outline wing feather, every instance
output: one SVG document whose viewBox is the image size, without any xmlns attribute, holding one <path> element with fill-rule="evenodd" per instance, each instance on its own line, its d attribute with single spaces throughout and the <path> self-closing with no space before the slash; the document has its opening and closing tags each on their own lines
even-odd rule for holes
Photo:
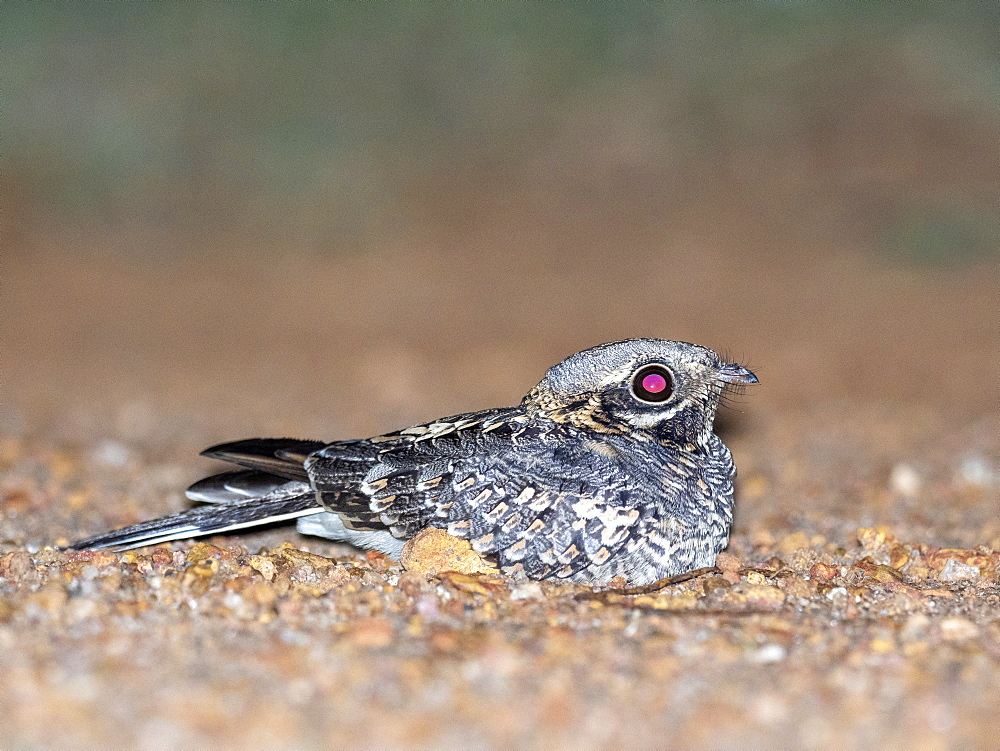
<svg viewBox="0 0 1000 751">
<path fill-rule="evenodd" d="M 623 486 L 623 473 L 611 457 L 589 453 L 582 462 L 577 448 L 585 442 L 564 428 L 541 429 L 536 425 L 526 426 L 520 410 L 510 410 L 505 414 L 489 414 L 469 423 L 472 429 L 445 420 L 399 433 L 410 440 L 381 441 L 378 459 L 361 484 L 380 520 L 397 536 L 406 539 L 427 526 L 441 526 L 452 534 L 469 540 L 479 553 L 496 555 L 503 567 L 520 568 L 531 578 L 573 577 L 591 566 L 602 565 L 627 543 L 628 531 L 639 523 L 638 499 Z"/>
</svg>

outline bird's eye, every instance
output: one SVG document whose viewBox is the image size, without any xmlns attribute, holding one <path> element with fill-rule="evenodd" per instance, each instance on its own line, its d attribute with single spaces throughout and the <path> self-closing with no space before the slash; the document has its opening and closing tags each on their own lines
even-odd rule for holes
<svg viewBox="0 0 1000 751">
<path fill-rule="evenodd" d="M 638 370 L 632 378 L 632 393 L 639 400 L 651 403 L 660 403 L 668 400 L 673 391 L 673 380 L 670 371 L 662 365 L 653 364 L 645 366 Z"/>
</svg>

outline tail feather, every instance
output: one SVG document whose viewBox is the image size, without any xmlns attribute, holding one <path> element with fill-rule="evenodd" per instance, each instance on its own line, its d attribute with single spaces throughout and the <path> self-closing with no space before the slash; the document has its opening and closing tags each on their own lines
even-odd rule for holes
<svg viewBox="0 0 1000 751">
<path fill-rule="evenodd" d="M 304 465 L 310 454 L 324 447 L 322 442 L 288 439 L 251 439 L 212 446 L 202 454 L 248 468 L 210 476 L 192 485 L 187 492 L 189 499 L 210 504 L 172 515 L 144 522 L 75 542 L 70 547 L 77 549 L 110 547 L 127 549 L 211 534 L 216 534 L 293 519 L 322 512 Z"/>
<path fill-rule="evenodd" d="M 216 445 L 202 452 L 203 456 L 218 459 L 252 469 L 262 471 L 288 479 L 305 480 L 309 478 L 303 465 L 309 455 L 325 446 L 323 442 L 292 439 L 248 439 L 239 441 Z"/>
<path fill-rule="evenodd" d="M 240 502 L 202 506 L 172 515 L 140 523 L 75 542 L 70 547 L 74 549 L 93 549 L 113 547 L 119 549 L 129 549 L 211 534 L 216 534 L 283 521 L 322 512 L 322 508 L 317 505 L 314 492 L 304 483 L 286 483 L 296 486 L 284 494 L 275 493 L 270 497 L 247 499 Z"/>
<path fill-rule="evenodd" d="M 207 477 L 191 485 L 185 492 L 187 497 L 193 501 L 218 504 L 228 504 L 241 502 L 253 498 L 260 498 L 272 493 L 290 481 L 269 473 L 252 470 L 237 470 Z"/>
</svg>

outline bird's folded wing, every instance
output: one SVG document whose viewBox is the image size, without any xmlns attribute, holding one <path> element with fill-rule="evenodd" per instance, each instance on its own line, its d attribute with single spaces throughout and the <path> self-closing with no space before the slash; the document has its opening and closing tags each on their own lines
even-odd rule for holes
<svg viewBox="0 0 1000 751">
<path fill-rule="evenodd" d="M 641 515 L 635 490 L 627 485 L 611 460 L 583 462 L 567 450 L 567 444 L 530 426 L 503 418 L 496 428 L 489 421 L 468 432 L 455 431 L 387 451 L 366 478 L 361 490 L 371 496 L 371 508 L 396 537 L 407 538 L 429 525 L 443 528 L 457 537 L 468 539 L 479 553 L 496 554 L 502 566 L 522 569 L 530 578 L 569 577 L 583 569 L 602 565 L 613 557 L 637 530 Z"/>
</svg>

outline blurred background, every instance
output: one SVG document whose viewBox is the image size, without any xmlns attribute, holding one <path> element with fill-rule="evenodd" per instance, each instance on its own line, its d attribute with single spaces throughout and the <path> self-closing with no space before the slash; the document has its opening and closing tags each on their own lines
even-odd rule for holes
<svg viewBox="0 0 1000 751">
<path fill-rule="evenodd" d="M 0 430 L 76 443 L 107 439 L 148 452 L 192 454 L 208 441 L 271 433 L 333 438 L 375 433 L 445 414 L 516 402 L 559 358 L 599 342 L 643 334 L 699 342 L 750 364 L 763 382 L 720 418 L 744 460 L 765 467 L 776 430 L 822 442 L 837 419 L 858 436 L 829 438 L 842 452 L 867 439 L 888 452 L 878 471 L 939 424 L 935 443 L 993 430 L 998 409 L 1000 262 L 1000 7 L 992 3 L 758 3 L 736 4 L 253 4 L 4 4 L 0 11 L 0 144 L 0 394 Z M 872 439 L 872 424 L 897 437 Z"/>
<path fill-rule="evenodd" d="M 0 61 L 4 79 L 0 125 L 0 314 L 0 430 L 78 444 L 107 439 L 128 447 L 190 456 L 206 442 L 269 433 L 331 438 L 371 434 L 445 414 L 516 402 L 554 361 L 596 342 L 641 335 L 696 341 L 750 364 L 763 382 L 721 418 L 746 466 L 774 472 L 777 433 L 821 444 L 812 460 L 884 450 L 873 472 L 887 474 L 901 451 L 993 433 L 998 409 L 1000 262 L 1000 7 L 992 3 L 757 3 L 735 4 L 169 4 L 4 4 L 0 11 Z"/>
<path fill-rule="evenodd" d="M 209 469 L 195 454 L 212 443 L 260 434 L 335 439 L 374 434 L 447 414 L 514 403 L 562 356 L 604 341 L 642 335 L 696 341 L 749 365 L 762 379 L 718 420 L 741 470 L 732 550 L 749 559 L 786 535 L 801 535 L 786 546 L 855 545 L 857 527 L 884 524 L 914 544 L 1000 547 L 1000 6 L 986 2 L 832 3 L 4 3 L 0 5 L 0 465 L 0 542 L 36 547 L 186 507 L 181 489 Z M 796 706 L 828 735 L 794 735 L 805 723 L 756 740 L 878 745 L 906 720 L 928 738 L 961 726 L 970 745 L 993 743 L 996 733 L 978 724 L 996 693 L 962 694 L 950 680 L 927 689 L 926 701 L 886 714 L 884 699 Z M 25 733 L 8 741 L 106 743 L 122 729 L 108 726 L 105 735 L 49 735 L 23 701 Z M 694 691 L 711 721 L 683 707 L 693 745 L 715 724 L 714 684 Z M 746 742 L 742 686 L 753 693 L 758 667 L 734 679 L 733 736 Z M 873 736 L 861 721 L 847 737 L 837 729 L 867 712 L 896 719 Z M 218 740 L 209 734 L 175 736 L 191 746 Z M 777 698 L 760 716 L 789 718 Z M 150 725 L 131 741 L 157 739 L 160 725 Z M 700 686 L 697 660 L 685 675 Z M 790 684 L 777 673 L 775 697 Z"/>
<path fill-rule="evenodd" d="M 911 400 L 946 391 L 968 399 L 975 376 L 995 374 L 1000 160 L 1000 8 L 994 3 L 762 4 L 540 4 L 527 6 L 430 4 L 5 4 L 0 11 L 2 94 L 0 181 L 6 378 L 24 356 L 34 390 L 51 386 L 31 360 L 49 345 L 57 361 L 44 363 L 62 388 L 111 376 L 145 393 L 181 371 L 214 383 L 255 378 L 295 390 L 331 360 L 330 382 L 307 396 L 318 404 L 350 398 L 340 369 L 363 367 L 364 403 L 412 388 L 425 399 L 443 388 L 458 409 L 466 398 L 509 401 L 561 355 L 602 340 L 640 334 L 696 340 L 746 357 L 762 369 L 767 389 L 806 402 L 821 393 Z M 388 372 L 379 372 L 386 352 L 401 353 Z"/>
</svg>

